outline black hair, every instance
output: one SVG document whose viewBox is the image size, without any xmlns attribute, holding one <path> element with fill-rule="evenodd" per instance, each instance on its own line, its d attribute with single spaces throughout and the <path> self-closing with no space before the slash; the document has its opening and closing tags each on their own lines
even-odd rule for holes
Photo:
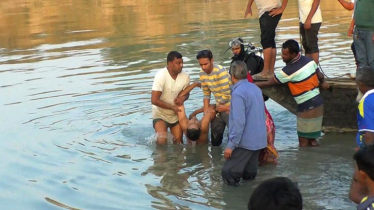
<svg viewBox="0 0 374 210">
<path fill-rule="evenodd" d="M 178 59 L 182 58 L 182 57 L 181 53 L 180 53 L 176 51 L 170 51 L 167 56 L 167 63 L 174 61 L 174 59 Z"/>
<path fill-rule="evenodd" d="M 191 129 L 186 128 L 188 129 L 187 130 L 186 135 L 189 140 L 193 141 L 197 141 L 199 139 L 201 131 L 200 128 L 196 129 L 195 128 Z"/>
<path fill-rule="evenodd" d="M 374 87 L 374 68 L 369 66 L 365 66 L 357 69 L 356 74 L 356 82 L 361 82 L 366 86 L 370 87 Z"/>
<path fill-rule="evenodd" d="M 374 145 L 369 145 L 361 148 L 355 153 L 353 157 L 356 161 L 356 162 L 358 169 L 366 173 L 373 182 L 374 180 Z"/>
<path fill-rule="evenodd" d="M 288 40 L 282 44 L 282 48 L 284 49 L 288 49 L 291 54 L 293 53 L 298 54 L 300 52 L 300 48 L 298 42 L 292 39 L 290 39 Z"/>
<path fill-rule="evenodd" d="M 213 57 L 213 55 L 211 51 L 209 50 L 203 50 L 199 51 L 196 57 L 197 61 L 198 60 L 202 58 L 208 58 L 210 61 Z"/>
<path fill-rule="evenodd" d="M 277 177 L 265 181 L 258 185 L 252 194 L 249 201 L 248 206 L 248 210 L 275 210 L 273 209 L 280 210 L 302 210 L 303 207 L 302 202 L 302 197 L 300 192 L 298 188 L 295 183 L 294 183 L 289 179 L 285 177 Z"/>
</svg>

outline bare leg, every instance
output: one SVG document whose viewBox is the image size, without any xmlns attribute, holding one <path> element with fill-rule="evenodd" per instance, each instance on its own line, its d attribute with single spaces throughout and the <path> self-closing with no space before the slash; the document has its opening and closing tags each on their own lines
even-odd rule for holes
<svg viewBox="0 0 374 210">
<path fill-rule="evenodd" d="M 156 123 L 154 127 L 155 127 L 155 132 L 158 134 L 157 139 L 157 143 L 160 144 L 166 144 L 167 140 L 167 126 L 165 122 L 161 120 L 157 122 Z"/>
<path fill-rule="evenodd" d="M 319 146 L 319 145 L 316 139 L 309 139 L 309 146 Z"/>
<path fill-rule="evenodd" d="M 261 76 L 263 77 L 267 77 L 269 73 L 271 65 L 272 59 L 272 49 L 274 48 L 265 48 L 267 49 L 263 49 L 264 61 L 264 67 L 262 73 L 261 71 Z"/>
<path fill-rule="evenodd" d="M 318 66 L 319 62 L 319 53 L 317 52 L 318 53 L 305 54 L 305 56 L 311 58 L 315 61 Z"/>
<path fill-rule="evenodd" d="M 298 139 L 299 137 L 299 147 L 308 147 L 309 145 L 309 139 L 302 137 L 299 136 Z"/>
<path fill-rule="evenodd" d="M 273 76 L 274 74 L 275 67 L 276 55 L 276 48 L 271 48 L 271 57 L 269 69 L 269 74 L 268 72 L 269 77 Z"/>
<path fill-rule="evenodd" d="M 178 124 L 170 128 L 170 130 L 173 135 L 175 139 L 175 142 L 174 143 L 178 144 L 183 143 L 182 138 L 183 132 L 182 128 L 179 123 Z"/>
</svg>

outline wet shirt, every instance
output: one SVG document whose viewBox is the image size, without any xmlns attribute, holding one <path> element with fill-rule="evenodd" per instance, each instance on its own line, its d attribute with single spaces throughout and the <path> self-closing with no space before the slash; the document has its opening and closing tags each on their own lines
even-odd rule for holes
<svg viewBox="0 0 374 210">
<path fill-rule="evenodd" d="M 258 150 L 267 147 L 267 136 L 264 103 L 261 90 L 255 85 L 248 82 L 245 78 L 232 86 L 232 95 L 230 107 L 229 122 L 229 134 L 227 147 L 234 150 L 237 146 L 248 150 Z"/>
<path fill-rule="evenodd" d="M 230 103 L 231 93 L 229 84 L 229 77 L 228 73 L 225 68 L 219 65 L 214 65 L 213 68 L 212 73 L 208 74 L 201 70 L 200 75 L 201 87 L 203 91 L 204 98 L 210 99 L 211 95 L 212 92 L 214 96 L 217 104 L 218 103 L 229 105 Z"/>
<path fill-rule="evenodd" d="M 189 74 L 183 71 L 179 74 L 175 80 L 171 77 L 166 67 L 165 68 L 156 73 L 152 87 L 152 91 L 161 91 L 162 93 L 160 97 L 161 100 L 169 104 L 174 105 L 174 100 L 182 90 L 186 88 L 190 84 L 190 79 Z M 166 109 L 153 105 L 152 106 L 152 110 L 153 120 L 158 118 L 163 120 L 169 123 L 174 123 L 178 121 L 178 117 L 173 110 Z"/>
<path fill-rule="evenodd" d="M 311 99 L 315 97 L 320 94 L 319 89 L 319 83 L 317 73 L 318 68 L 316 63 L 310 58 L 303 56 L 299 55 L 299 56 L 295 58 L 292 62 L 286 65 L 281 71 L 274 75 L 276 81 L 281 84 L 287 84 L 295 100 L 298 105 Z"/>
<path fill-rule="evenodd" d="M 356 138 L 356 142 L 360 147 L 364 146 L 364 133 L 367 132 L 374 132 L 374 89 L 365 93 L 363 97 L 360 101 L 358 107 L 357 117 L 358 127 L 358 132 Z"/>
</svg>

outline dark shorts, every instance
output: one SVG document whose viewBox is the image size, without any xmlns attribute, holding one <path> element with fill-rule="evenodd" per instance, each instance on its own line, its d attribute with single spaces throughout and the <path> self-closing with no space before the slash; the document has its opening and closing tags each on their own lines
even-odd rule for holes
<svg viewBox="0 0 374 210">
<path fill-rule="evenodd" d="M 153 128 L 155 128 L 155 124 L 159 121 L 164 121 L 167 127 L 171 128 L 179 124 L 179 121 L 178 121 L 174 123 L 170 123 L 165 121 L 165 120 L 158 118 L 154 119 L 153 120 Z"/>
<path fill-rule="evenodd" d="M 280 19 L 282 15 L 282 14 L 276 15 L 278 16 L 273 17 L 269 15 L 269 12 L 265 12 L 260 18 L 259 20 L 261 32 L 261 44 L 263 48 L 263 49 L 270 48 L 276 48 L 275 37 L 275 31 Z"/>
<path fill-rule="evenodd" d="M 318 36 L 319 30 L 321 26 L 321 23 L 317 23 L 311 24 L 311 29 L 309 30 L 305 30 L 304 28 L 304 24 L 300 23 L 299 26 L 300 33 L 302 38 L 302 44 L 305 51 L 305 54 L 310 54 L 317 53 L 319 52 L 318 43 Z"/>
</svg>

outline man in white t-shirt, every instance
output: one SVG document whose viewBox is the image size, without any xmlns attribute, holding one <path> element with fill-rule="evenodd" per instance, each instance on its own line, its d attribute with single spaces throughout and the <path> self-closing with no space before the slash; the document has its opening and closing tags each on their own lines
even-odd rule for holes
<svg viewBox="0 0 374 210">
<path fill-rule="evenodd" d="M 151 100 L 152 104 L 153 126 L 158 135 L 157 139 L 157 143 L 164 144 L 167 142 L 167 129 L 170 128 L 170 131 L 174 137 L 174 143 L 182 143 L 182 138 L 183 132 L 181 126 L 179 125 L 177 112 L 179 112 L 178 106 L 182 105 L 185 100 L 187 100 L 189 95 L 178 97 L 178 94 L 190 84 L 190 78 L 187 72 L 182 71 L 183 65 L 182 55 L 176 51 L 171 51 L 167 56 L 167 67 L 157 72 L 155 76 L 152 88 L 152 93 Z"/>
<path fill-rule="evenodd" d="M 305 51 L 305 56 L 309 57 L 313 59 L 318 66 L 319 62 L 319 58 L 318 37 L 318 33 L 322 23 L 322 17 L 320 7 L 320 0 L 298 0 L 299 6 L 299 19 L 300 23 L 299 25 L 300 33 L 302 37 L 302 44 Z"/>
</svg>

